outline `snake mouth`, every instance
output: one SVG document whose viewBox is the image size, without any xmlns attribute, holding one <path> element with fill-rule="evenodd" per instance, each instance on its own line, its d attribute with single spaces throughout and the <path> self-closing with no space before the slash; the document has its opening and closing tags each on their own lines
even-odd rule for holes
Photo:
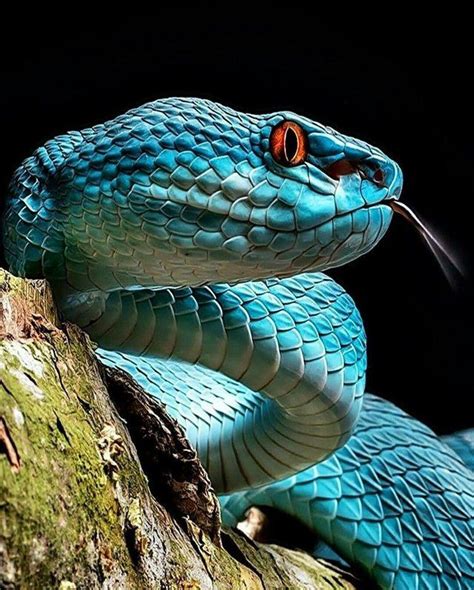
<svg viewBox="0 0 474 590">
<path fill-rule="evenodd" d="M 439 237 L 437 237 L 433 230 L 428 227 L 412 209 L 405 204 L 394 198 L 389 198 L 383 202 L 390 207 L 394 213 L 399 215 L 406 220 L 414 227 L 432 252 L 446 277 L 451 284 L 453 284 L 452 270 L 455 269 L 459 275 L 464 276 L 464 270 L 462 265 L 453 253 L 448 248 Z"/>
</svg>

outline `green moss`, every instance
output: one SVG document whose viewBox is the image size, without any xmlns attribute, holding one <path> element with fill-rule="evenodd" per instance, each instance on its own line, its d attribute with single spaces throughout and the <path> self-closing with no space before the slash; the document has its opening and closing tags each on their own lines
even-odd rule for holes
<svg viewBox="0 0 474 590">
<path fill-rule="evenodd" d="M 34 287 L 31 283 L 14 278 L 0 270 L 0 416 L 10 447 L 21 462 L 19 469 L 9 461 L 8 448 L 0 443 L 0 587 L 72 590 L 76 588 L 122 588 L 126 589 L 165 588 L 187 590 L 210 587 L 221 590 L 292 587 L 293 568 L 307 571 L 308 579 L 317 579 L 318 569 L 309 572 L 315 562 L 308 557 L 308 565 L 283 555 L 281 567 L 276 568 L 277 555 L 236 535 L 232 535 L 237 550 L 229 552 L 214 545 L 200 529 L 188 521 L 177 523 L 151 496 L 126 429 L 112 407 L 87 337 L 75 326 L 59 326 L 50 293 L 43 283 Z"/>
<path fill-rule="evenodd" d="M 9 559 L 14 561 L 15 579 L 30 580 L 33 587 L 49 587 L 54 578 L 59 584 L 62 578 L 71 578 L 70 573 L 75 571 L 76 579 L 81 579 L 84 567 L 105 567 L 111 558 L 133 572 L 133 568 L 123 539 L 121 510 L 116 498 L 118 485 L 123 485 L 137 477 L 137 467 L 127 454 L 116 458 L 123 470 L 119 482 L 107 475 L 99 444 L 100 433 L 110 412 L 103 408 L 95 394 L 102 385 L 90 353 L 73 329 L 67 333 L 50 334 L 44 339 L 3 340 L 0 345 L 0 411 L 21 461 L 19 472 L 13 471 L 5 454 L 0 455 L 0 496 L 1 500 L 0 537 L 7 541 Z"/>
<path fill-rule="evenodd" d="M 150 498 L 145 479 L 128 443 L 122 446 L 121 441 L 127 434 L 112 408 L 87 337 L 74 326 L 57 326 L 54 308 L 48 304 L 48 291 L 42 301 L 27 282 L 8 276 L 3 282 L 0 272 L 0 294 L 3 306 L 0 318 L 4 337 L 0 342 L 0 411 L 21 461 L 19 471 L 13 471 L 5 454 L 0 454 L 0 562 L 0 583 L 15 582 L 22 588 L 51 588 L 94 587 L 93 580 L 100 586 L 105 578 L 113 587 L 136 588 L 156 587 L 157 580 L 166 578 L 165 587 L 188 588 L 209 587 L 210 576 L 216 576 L 216 588 L 261 588 L 250 583 L 236 583 L 241 577 L 253 576 L 223 550 L 217 548 L 197 529 L 187 534 Z M 162 526 L 157 538 L 153 531 L 158 523 Z"/>
</svg>

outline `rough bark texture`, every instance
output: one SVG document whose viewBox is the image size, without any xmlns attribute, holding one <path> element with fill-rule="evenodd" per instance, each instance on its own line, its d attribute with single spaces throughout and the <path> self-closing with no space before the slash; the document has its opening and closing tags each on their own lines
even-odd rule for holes
<svg viewBox="0 0 474 590">
<path fill-rule="evenodd" d="M 128 430 L 134 442 L 143 468 L 148 477 L 148 484 L 153 495 L 175 515 L 187 517 L 202 529 L 217 545 L 221 546 L 220 531 L 220 510 L 218 500 L 213 492 L 209 478 L 202 466 L 195 451 L 189 444 L 181 427 L 166 412 L 163 405 L 146 394 L 142 388 L 124 371 L 104 366 L 105 380 L 109 394 L 120 415 L 126 420 Z"/>
<path fill-rule="evenodd" d="M 43 283 L 19 280 L 0 270 L 0 588 L 117 589 L 214 589 L 353 588 L 340 573 L 302 553 L 254 543 L 238 532 L 219 532 L 218 504 L 206 475 L 178 425 L 125 374 L 98 366 L 89 340 L 76 326 L 59 323 L 49 288 Z"/>
</svg>

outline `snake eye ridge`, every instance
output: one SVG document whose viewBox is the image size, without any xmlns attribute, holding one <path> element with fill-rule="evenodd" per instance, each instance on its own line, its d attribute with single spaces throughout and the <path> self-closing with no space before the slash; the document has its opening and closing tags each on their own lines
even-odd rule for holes
<svg viewBox="0 0 474 590">
<path fill-rule="evenodd" d="M 306 160 L 308 153 L 308 141 L 306 133 L 301 126 L 296 123 L 289 121 L 283 121 L 274 127 L 270 136 L 270 150 L 273 158 L 280 164 L 286 167 L 296 166 L 302 163 Z"/>
</svg>

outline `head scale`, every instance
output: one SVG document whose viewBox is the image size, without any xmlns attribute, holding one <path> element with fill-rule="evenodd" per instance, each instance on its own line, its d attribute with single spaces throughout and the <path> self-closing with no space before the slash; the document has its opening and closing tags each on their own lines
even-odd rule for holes
<svg viewBox="0 0 474 590">
<path fill-rule="evenodd" d="M 150 103 L 97 127 L 59 137 L 46 144 L 21 166 L 12 183 L 5 225 L 7 256 L 21 274 L 44 275 L 51 279 L 67 280 L 72 286 L 83 290 L 156 285 L 195 285 L 213 282 L 250 280 L 330 268 L 346 263 L 371 249 L 385 233 L 393 213 L 388 201 L 399 197 L 403 180 L 399 166 L 377 149 L 288 111 L 258 116 L 240 113 L 204 99 L 169 99 Z"/>
</svg>

